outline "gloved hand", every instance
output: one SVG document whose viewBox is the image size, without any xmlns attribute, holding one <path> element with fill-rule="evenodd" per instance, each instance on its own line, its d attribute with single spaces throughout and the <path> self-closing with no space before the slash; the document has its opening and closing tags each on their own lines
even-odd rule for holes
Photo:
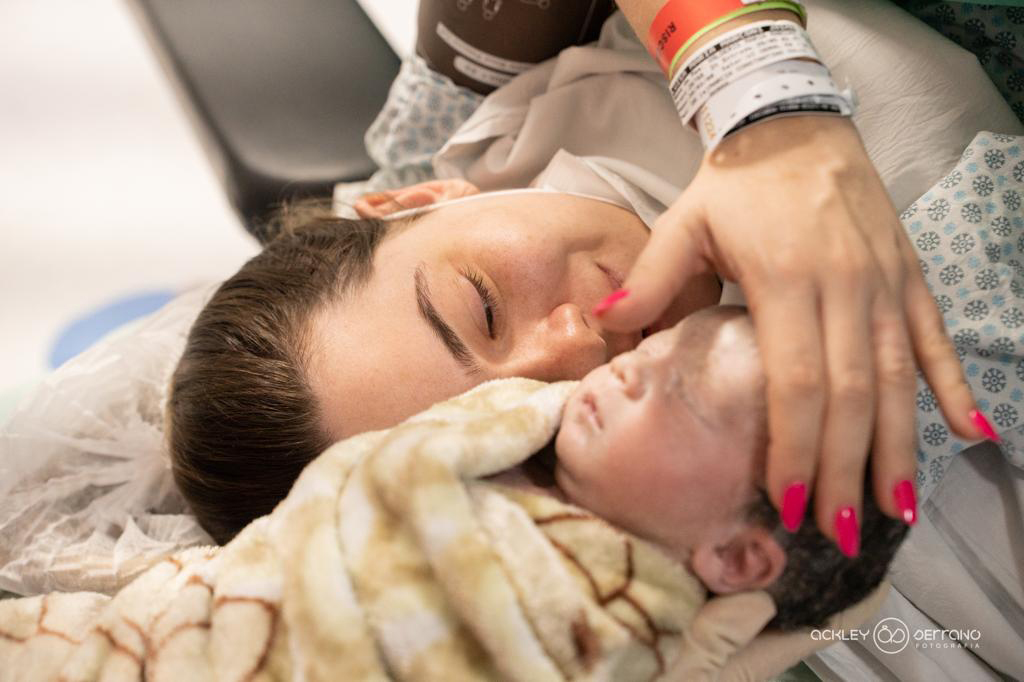
<svg viewBox="0 0 1024 682">
<path fill-rule="evenodd" d="M 775 604 L 765 591 L 751 591 L 716 597 L 707 602 L 684 633 L 681 652 L 666 676 L 670 682 L 747 682 L 770 679 L 831 642 L 811 639 L 811 629 L 783 632 L 760 632 L 776 613 Z M 824 629 L 843 630 L 857 627 L 873 615 L 885 599 L 891 586 L 884 580 L 870 595 L 857 604 L 831 618 Z"/>
</svg>

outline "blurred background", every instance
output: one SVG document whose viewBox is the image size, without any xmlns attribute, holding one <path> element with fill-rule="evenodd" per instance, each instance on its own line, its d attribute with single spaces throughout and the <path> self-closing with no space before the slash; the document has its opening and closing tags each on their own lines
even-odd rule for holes
<svg viewBox="0 0 1024 682">
<path fill-rule="evenodd" d="M 0 5 L 0 340 L 0 409 L 51 369 L 115 326 L 152 310 L 186 288 L 226 278 L 257 250 L 256 242 L 242 227 L 138 21 L 126 0 L 1 0 Z M 415 0 L 368 0 L 361 4 L 399 55 L 412 48 L 415 29 Z"/>
</svg>

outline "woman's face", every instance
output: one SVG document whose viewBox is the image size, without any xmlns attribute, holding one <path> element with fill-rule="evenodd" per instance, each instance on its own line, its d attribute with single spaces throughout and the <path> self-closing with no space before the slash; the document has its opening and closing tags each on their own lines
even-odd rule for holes
<svg viewBox="0 0 1024 682">
<path fill-rule="evenodd" d="M 492 378 L 518 376 L 547 380 L 577 378 L 639 343 L 642 333 L 622 334 L 605 331 L 591 312 L 595 305 L 619 286 L 649 237 L 646 226 L 632 213 L 605 202 L 563 194 L 528 193 L 485 197 L 441 207 L 392 232 L 377 248 L 371 280 L 317 314 L 311 324 L 311 384 L 324 410 L 325 426 L 336 439 L 392 425 L 428 406 Z M 704 277 L 673 305 L 664 320 L 667 325 L 691 311 L 717 301 L 718 287 L 713 277 Z"/>
</svg>

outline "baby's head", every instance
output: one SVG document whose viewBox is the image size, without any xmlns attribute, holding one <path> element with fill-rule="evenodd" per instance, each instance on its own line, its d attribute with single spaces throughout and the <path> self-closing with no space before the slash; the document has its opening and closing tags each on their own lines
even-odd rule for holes
<svg viewBox="0 0 1024 682">
<path fill-rule="evenodd" d="M 766 429 L 765 380 L 750 320 L 742 307 L 718 306 L 694 313 L 672 328 L 648 337 L 635 349 L 588 373 L 568 402 L 557 441 L 556 480 L 569 498 L 621 527 L 651 541 L 683 560 L 712 592 L 722 594 L 761 587 L 774 596 L 779 612 L 772 624 L 781 628 L 821 625 L 827 617 L 861 600 L 880 582 L 906 531 L 905 524 L 881 514 L 867 484 L 861 521 L 862 543 L 858 557 L 847 558 L 808 521 L 794 535 L 784 531 L 763 487 Z"/>
</svg>

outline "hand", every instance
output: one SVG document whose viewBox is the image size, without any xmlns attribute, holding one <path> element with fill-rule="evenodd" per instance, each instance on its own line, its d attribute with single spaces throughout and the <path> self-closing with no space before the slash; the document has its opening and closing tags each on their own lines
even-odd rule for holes
<svg viewBox="0 0 1024 682">
<path fill-rule="evenodd" d="M 699 680 L 717 680 L 721 682 L 746 682 L 773 678 L 816 651 L 832 643 L 829 639 L 812 637 L 810 628 L 787 631 L 761 631 L 777 612 L 771 598 L 765 591 L 751 591 L 715 597 L 707 601 L 684 632 L 679 655 L 664 678 L 672 682 L 691 682 Z M 889 582 L 883 581 L 877 588 L 860 602 L 829 618 L 822 630 L 845 631 L 860 627 L 872 617 L 885 602 L 890 590 Z"/>
<path fill-rule="evenodd" d="M 664 678 L 672 682 L 716 681 L 734 655 L 745 650 L 776 613 L 776 607 L 771 597 L 765 591 L 751 591 L 715 597 L 705 603 L 684 632 L 679 654 Z"/>
<path fill-rule="evenodd" d="M 915 480 L 915 368 L 920 365 L 953 431 L 965 438 L 984 437 L 968 416 L 976 407 L 941 317 L 921 275 L 918 260 L 851 121 L 838 117 L 806 116 L 771 120 L 736 133 L 707 155 L 694 181 L 656 223 L 651 239 L 623 285 L 629 293 L 602 315 L 602 324 L 615 331 L 630 331 L 649 325 L 673 301 L 688 278 L 711 269 L 740 284 L 747 299 L 766 373 L 769 440 L 765 486 L 775 506 L 782 509 L 788 487 L 801 483 L 815 493 L 817 526 L 834 541 L 839 511 L 852 509 L 859 519 L 865 463 L 871 448 L 874 493 L 881 509 L 892 517 L 905 518 L 893 494 L 898 482 Z M 859 537 L 856 522 L 841 533 L 840 548 L 855 554 Z M 782 519 L 799 523 L 804 505 L 793 491 Z"/>
</svg>

